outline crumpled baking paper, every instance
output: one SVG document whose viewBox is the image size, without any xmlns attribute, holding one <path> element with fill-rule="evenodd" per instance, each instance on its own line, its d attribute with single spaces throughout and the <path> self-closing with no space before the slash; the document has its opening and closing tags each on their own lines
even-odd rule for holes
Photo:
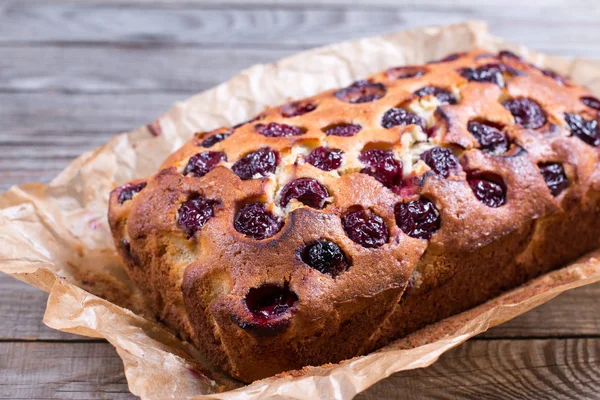
<svg viewBox="0 0 600 400">
<path fill-rule="evenodd" d="M 571 60 L 539 54 L 489 35 L 485 24 L 476 21 L 452 26 L 424 28 L 338 44 L 307 51 L 271 64 L 254 66 L 221 85 L 177 104 L 151 124 L 115 137 L 107 144 L 78 158 L 48 185 L 26 184 L 12 188 L 0 196 L 0 270 L 50 293 L 44 323 L 54 329 L 108 340 L 122 357 L 130 391 L 144 399 L 259 399 L 275 397 L 279 399 L 348 399 L 395 372 L 428 366 L 446 351 L 491 327 L 513 318 L 567 290 L 600 280 L 600 250 L 587 255 L 571 265 L 545 275 L 478 307 L 430 326 L 373 353 L 337 364 L 306 368 L 259 381 L 246 386 L 212 369 L 191 345 L 180 340 L 165 327 L 144 317 L 148 314 L 140 294 L 127 276 L 115 252 L 106 217 L 109 191 L 128 180 L 153 174 L 166 157 L 191 138 L 194 132 L 235 124 L 253 117 L 265 107 L 346 85 L 357 79 L 392 66 L 421 63 L 450 53 L 478 47 L 495 51 L 509 49 L 540 66 L 549 67 L 600 94 L 600 61 Z"/>
</svg>

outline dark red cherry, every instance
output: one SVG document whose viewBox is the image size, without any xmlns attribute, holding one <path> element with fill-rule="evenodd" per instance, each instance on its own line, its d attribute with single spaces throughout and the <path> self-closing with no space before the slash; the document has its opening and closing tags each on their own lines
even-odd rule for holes
<svg viewBox="0 0 600 400">
<path fill-rule="evenodd" d="M 597 98 L 592 96 L 584 96 L 580 98 L 581 102 L 587 106 L 596 110 L 600 111 L 600 99 Z"/>
<path fill-rule="evenodd" d="M 461 53 L 453 53 L 446 56 L 445 57 L 438 60 L 428 62 L 428 64 L 441 63 L 445 62 L 449 62 L 454 61 L 460 58 L 466 54 L 463 52 L 459 52 Z"/>
<path fill-rule="evenodd" d="M 243 180 L 253 179 L 254 176 L 258 176 L 262 177 L 275 172 L 279 159 L 278 153 L 269 147 L 263 147 L 256 151 L 248 154 L 233 164 L 232 171 Z"/>
<path fill-rule="evenodd" d="M 469 81 L 488 83 L 493 83 L 499 86 L 503 86 L 504 84 L 503 72 L 505 71 L 505 67 L 501 64 L 488 64 L 473 68 L 464 68 L 459 71 L 461 75 Z"/>
<path fill-rule="evenodd" d="M 503 106 L 510 111 L 514 118 L 516 123 L 528 129 L 537 129 L 543 126 L 546 122 L 546 116 L 541 106 L 534 100 L 527 98 L 513 98 L 515 99 L 510 99 L 503 102 Z"/>
<path fill-rule="evenodd" d="M 325 202 L 328 197 L 330 197 L 328 190 L 320 183 L 316 179 L 310 178 L 299 178 L 285 185 L 281 192 L 281 198 L 280 205 L 285 208 L 291 199 L 295 199 L 308 206 L 317 209 L 321 209 L 325 206 Z"/>
<path fill-rule="evenodd" d="M 200 196 L 191 199 L 182 204 L 178 210 L 177 223 L 186 233 L 188 238 L 191 237 L 205 225 L 208 220 L 214 216 L 214 207 L 218 202 Z"/>
<path fill-rule="evenodd" d="M 345 232 L 350 239 L 364 247 L 369 248 L 375 248 L 383 246 L 388 240 L 389 234 L 387 226 L 381 217 L 369 210 L 363 209 L 346 214 L 342 219 L 342 224 Z"/>
<path fill-rule="evenodd" d="M 301 254 L 302 261 L 312 268 L 324 274 L 327 274 L 335 277 L 348 269 L 350 264 L 342 249 L 335 243 L 325 240 L 321 240 L 305 247 Z"/>
<path fill-rule="evenodd" d="M 225 153 L 221 152 L 217 152 L 207 151 L 209 152 L 204 152 L 193 155 L 189 160 L 187 165 L 183 172 L 184 176 L 189 174 L 196 177 L 202 177 L 216 167 L 218 163 L 228 161 Z"/>
<path fill-rule="evenodd" d="M 426 86 L 413 93 L 416 95 L 420 97 L 420 98 L 426 96 L 431 95 L 435 96 L 442 105 L 454 104 L 458 103 L 456 97 L 449 91 L 438 87 L 432 86 Z"/>
<path fill-rule="evenodd" d="M 435 173 L 445 178 L 447 178 L 450 174 L 458 169 L 458 161 L 452 152 L 449 148 L 435 147 L 422 153 L 420 157 L 431 169 Z"/>
<path fill-rule="evenodd" d="M 205 148 L 209 148 L 218 143 L 222 141 L 231 135 L 233 133 L 230 131 L 228 132 L 215 134 L 207 138 L 200 143 L 200 146 Z"/>
<path fill-rule="evenodd" d="M 565 115 L 565 119 L 569 127 L 572 134 L 591 146 L 596 146 L 600 145 L 600 128 L 598 120 L 592 119 L 584 119 L 581 115 L 568 113 Z"/>
<path fill-rule="evenodd" d="M 501 178 L 497 178 L 493 181 L 482 177 L 475 176 L 468 178 L 468 182 L 476 198 L 486 206 L 496 208 L 505 204 L 506 196 L 503 184 L 497 183 L 501 181 Z"/>
<path fill-rule="evenodd" d="M 393 152 L 388 150 L 374 149 L 362 152 L 359 156 L 359 160 L 367 166 L 359 172 L 367 174 L 375 178 L 385 186 L 389 188 L 400 185 L 402 178 L 402 163 L 394 158 Z"/>
<path fill-rule="evenodd" d="M 343 151 L 339 149 L 330 148 L 326 147 L 318 147 L 305 157 L 305 161 L 310 164 L 320 169 L 325 171 L 329 171 L 337 169 L 341 166 L 343 155 Z"/>
<path fill-rule="evenodd" d="M 568 185 L 568 179 L 562 165 L 558 163 L 542 163 L 537 165 L 538 166 L 543 177 L 551 192 L 553 196 L 559 195 Z"/>
<path fill-rule="evenodd" d="M 470 121 L 468 124 L 468 130 L 479 143 L 482 151 L 498 155 L 507 152 L 509 147 L 509 142 L 505 134 L 501 132 L 500 126 L 489 122 L 484 123 L 476 121 Z"/>
<path fill-rule="evenodd" d="M 552 79 L 556 82 L 563 86 L 568 86 L 568 80 L 564 77 L 561 75 L 550 69 L 541 69 L 540 71 L 546 76 L 550 77 Z"/>
<path fill-rule="evenodd" d="M 298 300 L 298 296 L 294 293 L 286 286 L 282 287 L 275 284 L 264 284 L 250 289 L 245 297 L 245 304 L 248 310 L 252 313 L 254 317 L 260 320 L 267 320 L 285 313 L 293 307 Z"/>
<path fill-rule="evenodd" d="M 380 83 L 375 83 L 364 80 L 360 80 L 353 83 L 349 86 L 335 92 L 335 97 L 342 101 L 353 104 L 358 103 L 372 102 L 381 98 L 386 95 L 386 87 Z"/>
<path fill-rule="evenodd" d="M 281 107 L 281 112 L 284 117 L 289 118 L 305 114 L 312 111 L 316 109 L 316 105 L 312 103 L 304 101 L 296 101 L 298 102 L 293 102 L 285 105 Z"/>
<path fill-rule="evenodd" d="M 267 210 L 264 203 L 257 202 L 248 204 L 241 208 L 235 217 L 234 226 L 237 231 L 250 238 L 261 240 L 273 236 L 282 228 L 283 224 L 282 220 L 277 217 Z"/>
<path fill-rule="evenodd" d="M 331 125 L 322 129 L 322 131 L 328 135 L 338 136 L 345 137 L 350 137 L 355 135 L 362 129 L 361 125 L 353 124 L 340 123 L 340 124 Z"/>
<path fill-rule="evenodd" d="M 519 56 L 512 52 L 508 50 L 501 50 L 498 54 L 498 56 L 501 60 L 505 58 L 507 59 L 511 59 L 520 61 L 521 59 Z"/>
<path fill-rule="evenodd" d="M 423 239 L 428 239 L 440 228 L 440 213 L 433 203 L 429 199 L 423 198 L 405 203 L 398 203 L 395 207 L 395 216 L 397 224 L 403 232 L 412 237 Z"/>
<path fill-rule="evenodd" d="M 126 184 L 117 189 L 119 192 L 118 200 L 119 204 L 123 204 L 126 201 L 132 199 L 134 195 L 140 192 L 145 188 L 147 184 L 146 182 L 144 182 L 134 185 L 130 184 Z"/>
<path fill-rule="evenodd" d="M 267 125 L 262 124 L 258 124 L 254 126 L 256 132 L 264 136 L 269 137 L 285 137 L 298 136 L 304 134 L 306 131 L 306 129 L 300 127 L 284 124 L 280 124 L 272 122 Z"/>
<path fill-rule="evenodd" d="M 386 71 L 386 75 L 388 79 L 398 80 L 399 79 L 403 79 L 414 78 L 422 76 L 427 72 L 427 68 L 423 67 L 415 66 L 405 66 L 403 67 L 399 67 L 391 68 Z"/>
<path fill-rule="evenodd" d="M 425 121 L 419 116 L 413 113 L 402 108 L 392 108 L 387 110 L 382 118 L 381 124 L 384 128 L 389 129 L 395 126 L 408 125 L 417 125 L 424 129 L 425 129 Z"/>
</svg>

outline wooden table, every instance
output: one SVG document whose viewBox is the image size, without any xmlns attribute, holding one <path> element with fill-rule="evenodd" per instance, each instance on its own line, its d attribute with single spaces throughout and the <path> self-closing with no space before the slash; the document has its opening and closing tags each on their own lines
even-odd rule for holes
<svg viewBox="0 0 600 400">
<path fill-rule="evenodd" d="M 210 0 L 199 2 L 157 0 L 140 5 L 133 1 L 89 2 L 7 0 L 0 2 L 0 189 L 30 181 L 48 181 L 76 156 L 106 142 L 112 135 L 152 121 L 173 103 L 219 83 L 252 64 L 274 60 L 313 46 L 424 25 L 442 24 L 471 19 L 487 19 L 493 33 L 549 53 L 600 58 L 600 9 L 595 1 L 506 1 L 467 0 L 450 2 L 441 1 L 355 0 L 348 6 L 337 0 L 309 0 L 306 5 L 284 4 L 276 0 L 228 0 L 226 6 Z M 359 399 L 482 398 L 515 399 L 600 398 L 600 285 L 596 284 L 569 292 L 523 316 L 491 330 L 448 353 L 430 368 L 399 373 L 360 394 Z M 120 359 L 108 343 L 49 330 L 41 322 L 47 295 L 4 275 L 0 279 L 0 398 L 121 399 L 134 398 L 128 391 Z"/>
</svg>

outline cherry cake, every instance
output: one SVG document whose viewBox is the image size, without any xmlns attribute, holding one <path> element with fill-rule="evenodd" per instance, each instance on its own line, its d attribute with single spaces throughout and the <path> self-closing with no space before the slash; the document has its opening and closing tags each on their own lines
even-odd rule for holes
<svg viewBox="0 0 600 400">
<path fill-rule="evenodd" d="M 120 186 L 111 193 L 109 219 L 116 246 L 132 280 L 139 286 L 156 317 L 198 348 L 216 366 L 245 383 L 308 365 L 332 363 L 364 354 L 428 325 L 477 305 L 600 246 L 600 99 L 550 70 L 542 70 L 506 50 L 494 55 L 478 49 L 421 65 L 392 68 L 341 88 L 269 109 L 243 124 L 200 133 L 167 159 L 156 175 Z"/>
</svg>

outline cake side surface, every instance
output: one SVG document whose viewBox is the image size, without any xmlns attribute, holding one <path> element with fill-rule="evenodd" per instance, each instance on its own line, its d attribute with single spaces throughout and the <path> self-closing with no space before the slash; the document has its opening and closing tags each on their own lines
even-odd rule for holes
<svg viewBox="0 0 600 400">
<path fill-rule="evenodd" d="M 392 68 L 351 85 L 266 110 L 252 120 L 236 126 L 198 134 L 165 161 L 157 175 L 125 184 L 111 192 L 109 220 L 116 246 L 130 276 L 142 290 L 159 319 L 196 345 L 215 365 L 248 382 L 291 369 L 339 361 L 368 352 L 421 327 L 474 306 L 597 247 L 600 230 L 600 174 L 598 170 L 600 135 L 600 102 L 586 90 L 551 72 L 539 69 L 507 51 L 494 54 L 476 50 L 423 65 Z"/>
</svg>

